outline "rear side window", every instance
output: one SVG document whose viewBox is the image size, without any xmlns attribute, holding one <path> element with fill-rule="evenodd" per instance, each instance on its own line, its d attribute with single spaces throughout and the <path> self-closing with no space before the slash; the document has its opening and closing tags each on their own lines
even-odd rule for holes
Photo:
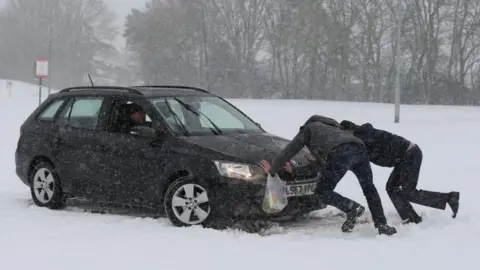
<svg viewBox="0 0 480 270">
<path fill-rule="evenodd" d="M 76 99 L 73 104 L 70 114 L 70 118 L 75 117 L 98 117 L 103 100 L 102 98 L 86 98 L 84 99 Z"/>
<path fill-rule="evenodd" d="M 60 116 L 61 119 L 59 119 L 62 123 L 72 127 L 93 130 L 97 129 L 98 120 L 103 101 L 103 97 L 86 97 L 84 98 L 77 98 L 67 106 Z"/>
<path fill-rule="evenodd" d="M 63 104 L 64 100 L 56 100 L 52 102 L 38 115 L 37 120 L 48 121 L 53 121 L 56 114 L 58 110 L 61 106 Z"/>
</svg>

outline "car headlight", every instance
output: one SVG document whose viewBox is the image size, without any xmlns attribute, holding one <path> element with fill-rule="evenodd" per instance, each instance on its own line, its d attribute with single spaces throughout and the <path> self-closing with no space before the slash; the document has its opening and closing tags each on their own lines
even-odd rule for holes
<svg viewBox="0 0 480 270">
<path fill-rule="evenodd" d="M 219 172 L 222 176 L 249 181 L 254 181 L 260 179 L 264 177 L 264 172 L 259 166 L 247 164 L 238 163 L 223 161 L 214 161 L 215 164 Z"/>
</svg>

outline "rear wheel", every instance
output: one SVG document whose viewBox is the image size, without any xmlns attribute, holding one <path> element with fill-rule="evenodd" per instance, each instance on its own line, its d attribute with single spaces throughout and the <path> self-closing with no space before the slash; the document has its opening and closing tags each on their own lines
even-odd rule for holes
<svg viewBox="0 0 480 270">
<path fill-rule="evenodd" d="M 173 182 L 166 191 L 164 199 L 164 209 L 168 218 L 175 226 L 182 227 L 196 225 L 203 225 L 210 224 L 212 219 L 212 207 L 209 196 L 208 189 L 205 185 L 192 179 L 184 177 Z"/>
<path fill-rule="evenodd" d="M 41 162 L 35 166 L 32 173 L 30 177 L 30 183 L 31 195 L 35 204 L 41 207 L 47 207 L 51 209 L 56 209 L 63 208 L 65 204 L 64 196 L 62 191 L 59 178 L 54 168 L 50 163 L 46 162 Z"/>
</svg>

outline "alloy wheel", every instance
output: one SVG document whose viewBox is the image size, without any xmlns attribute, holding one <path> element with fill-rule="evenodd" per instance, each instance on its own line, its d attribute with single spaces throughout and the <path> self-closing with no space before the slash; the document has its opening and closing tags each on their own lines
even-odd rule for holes
<svg viewBox="0 0 480 270">
<path fill-rule="evenodd" d="M 201 186 L 197 184 L 189 183 L 181 186 L 177 189 L 173 195 L 172 200 L 172 209 L 174 214 L 178 220 L 185 224 L 190 225 L 194 225 L 199 224 L 207 219 L 210 213 L 210 207 L 208 195 L 206 190 Z"/>
<path fill-rule="evenodd" d="M 52 198 L 54 194 L 55 188 L 55 180 L 54 176 L 51 171 L 45 168 L 40 168 L 35 174 L 33 180 L 33 187 L 35 196 L 38 200 L 40 202 L 44 204 L 48 203 Z"/>
</svg>

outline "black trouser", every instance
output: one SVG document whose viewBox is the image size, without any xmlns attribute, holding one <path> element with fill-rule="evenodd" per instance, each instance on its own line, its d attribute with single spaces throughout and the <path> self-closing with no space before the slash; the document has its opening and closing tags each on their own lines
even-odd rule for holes
<svg viewBox="0 0 480 270">
<path fill-rule="evenodd" d="M 416 189 L 423 157 L 421 149 L 417 146 L 413 146 L 407 153 L 403 161 L 402 161 L 395 166 L 390 176 L 386 185 L 386 189 L 389 196 L 398 213 L 403 220 L 410 218 L 418 218 L 418 215 L 415 211 L 410 202 L 438 209 L 445 209 L 449 197 L 448 193 L 442 193 Z"/>
<path fill-rule="evenodd" d="M 386 219 L 380 197 L 373 181 L 372 171 L 367 150 L 363 144 L 348 143 L 338 146 L 327 156 L 325 168 L 317 186 L 317 194 L 321 195 L 324 203 L 336 207 L 343 211 L 348 212 L 354 209 L 359 204 L 349 199 L 344 197 L 333 191 L 337 185 L 349 170 L 355 174 L 359 182 L 368 204 L 375 226 L 386 225 Z"/>
</svg>

